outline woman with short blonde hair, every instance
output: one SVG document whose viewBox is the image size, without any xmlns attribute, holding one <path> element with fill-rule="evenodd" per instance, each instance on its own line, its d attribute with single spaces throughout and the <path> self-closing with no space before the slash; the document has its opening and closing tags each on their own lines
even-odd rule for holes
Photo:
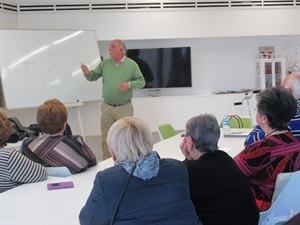
<svg viewBox="0 0 300 225">
<path fill-rule="evenodd" d="M 123 120 L 119 120 L 114 123 L 109 131 L 108 135 L 107 140 L 109 147 L 112 152 L 112 154 L 116 156 L 116 161 L 120 162 L 124 161 L 135 162 L 151 153 L 153 148 L 153 141 L 152 134 L 147 124 L 142 120 L 137 118 L 125 117 Z"/>
<path fill-rule="evenodd" d="M 174 159 L 161 159 L 156 152 L 152 150 L 153 146 L 152 134 L 147 124 L 140 119 L 132 117 L 125 117 L 116 121 L 109 130 L 107 138 L 109 149 L 115 162 L 114 166 L 99 172 L 96 176 L 93 189 L 85 205 L 81 211 L 79 217 L 81 225 L 98 225 L 113 224 L 114 221 L 119 224 L 145 224 L 168 225 L 192 225 L 201 224 L 195 212 L 195 209 L 190 198 L 187 169 L 183 163 Z"/>
</svg>

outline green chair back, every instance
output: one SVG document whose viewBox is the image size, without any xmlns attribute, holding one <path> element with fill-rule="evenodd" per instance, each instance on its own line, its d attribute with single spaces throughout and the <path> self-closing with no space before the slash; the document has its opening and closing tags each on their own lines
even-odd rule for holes
<svg viewBox="0 0 300 225">
<path fill-rule="evenodd" d="M 230 118 L 231 116 L 230 123 L 230 128 L 247 128 L 251 129 L 253 128 L 251 118 L 249 117 L 240 117 L 236 115 L 231 115 Z M 220 128 L 224 127 L 223 126 L 223 124 L 221 120 Z"/>
<path fill-rule="evenodd" d="M 158 126 L 158 129 L 161 139 L 164 140 L 176 135 L 177 133 L 177 131 L 173 128 L 171 124 L 162 124 Z"/>
</svg>

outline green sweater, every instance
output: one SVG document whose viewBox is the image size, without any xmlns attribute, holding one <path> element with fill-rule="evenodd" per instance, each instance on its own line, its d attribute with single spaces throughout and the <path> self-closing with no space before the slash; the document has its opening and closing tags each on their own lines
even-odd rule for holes
<svg viewBox="0 0 300 225">
<path fill-rule="evenodd" d="M 90 70 L 89 74 L 86 74 L 85 77 L 88 81 L 95 81 L 102 77 L 102 81 L 103 85 L 102 90 L 102 96 L 105 102 L 111 104 L 125 104 L 131 102 L 133 94 L 133 89 L 138 89 L 144 87 L 145 83 L 145 80 L 136 62 L 127 57 L 123 60 L 117 67 L 112 59 L 107 59 L 101 62 L 94 70 Z M 130 82 L 130 87 L 128 91 L 124 92 L 119 91 L 118 87 L 120 83 L 124 82 Z"/>
</svg>

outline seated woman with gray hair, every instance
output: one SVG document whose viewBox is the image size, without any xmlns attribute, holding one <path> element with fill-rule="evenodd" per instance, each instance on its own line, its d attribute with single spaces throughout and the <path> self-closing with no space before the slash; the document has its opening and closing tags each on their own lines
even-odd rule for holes
<svg viewBox="0 0 300 225">
<path fill-rule="evenodd" d="M 255 201 L 248 182 L 239 169 L 231 157 L 225 152 L 218 149 L 218 143 L 220 136 L 220 131 L 219 124 L 213 114 L 203 114 L 194 117 L 189 120 L 186 125 L 186 131 L 183 135 L 183 139 L 180 145 L 182 152 L 186 159 L 184 162 L 188 168 L 191 197 L 198 215 L 201 221 L 205 225 L 258 225 L 259 212 L 256 206 Z"/>
<path fill-rule="evenodd" d="M 292 117 L 288 124 L 288 128 L 293 135 L 300 141 L 300 72 L 293 72 L 285 77 L 282 82 L 281 86 L 284 87 L 292 94 L 296 101 L 297 105 L 297 110 L 296 114 Z M 256 125 L 252 131 L 249 134 L 244 143 L 245 147 L 249 146 L 251 144 L 256 141 L 263 139 L 265 137 L 265 133 L 263 129 L 258 125 Z"/>
<path fill-rule="evenodd" d="M 249 182 L 255 196 L 257 205 L 261 211 L 269 210 L 275 188 L 275 184 L 277 176 L 280 173 L 294 172 L 300 170 L 300 142 L 289 130 L 288 126 L 289 122 L 295 115 L 297 111 L 297 104 L 295 99 L 291 93 L 285 88 L 281 86 L 268 88 L 257 94 L 257 104 L 256 121 L 265 134 L 264 138 L 253 143 L 240 152 L 235 158 L 236 163 Z"/>
<path fill-rule="evenodd" d="M 108 132 L 107 142 L 115 165 L 97 173 L 92 191 L 80 213 L 79 217 L 81 225 L 91 225 L 119 224 L 145 224 L 168 225 L 192 225 L 201 224 L 196 213 L 190 198 L 188 183 L 188 173 L 184 164 L 178 160 L 172 159 L 161 159 L 153 149 L 153 145 L 152 134 L 147 124 L 140 119 L 131 117 L 125 117 L 115 122 Z"/>
</svg>

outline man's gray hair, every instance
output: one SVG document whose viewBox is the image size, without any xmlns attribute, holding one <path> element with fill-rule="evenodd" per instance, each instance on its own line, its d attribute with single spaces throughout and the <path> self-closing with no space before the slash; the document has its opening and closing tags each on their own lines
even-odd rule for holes
<svg viewBox="0 0 300 225">
<path fill-rule="evenodd" d="M 115 39 L 115 40 L 118 44 L 118 46 L 122 49 L 123 49 L 124 54 L 125 54 L 127 47 L 126 49 L 126 44 L 124 40 L 120 39 Z"/>
</svg>

